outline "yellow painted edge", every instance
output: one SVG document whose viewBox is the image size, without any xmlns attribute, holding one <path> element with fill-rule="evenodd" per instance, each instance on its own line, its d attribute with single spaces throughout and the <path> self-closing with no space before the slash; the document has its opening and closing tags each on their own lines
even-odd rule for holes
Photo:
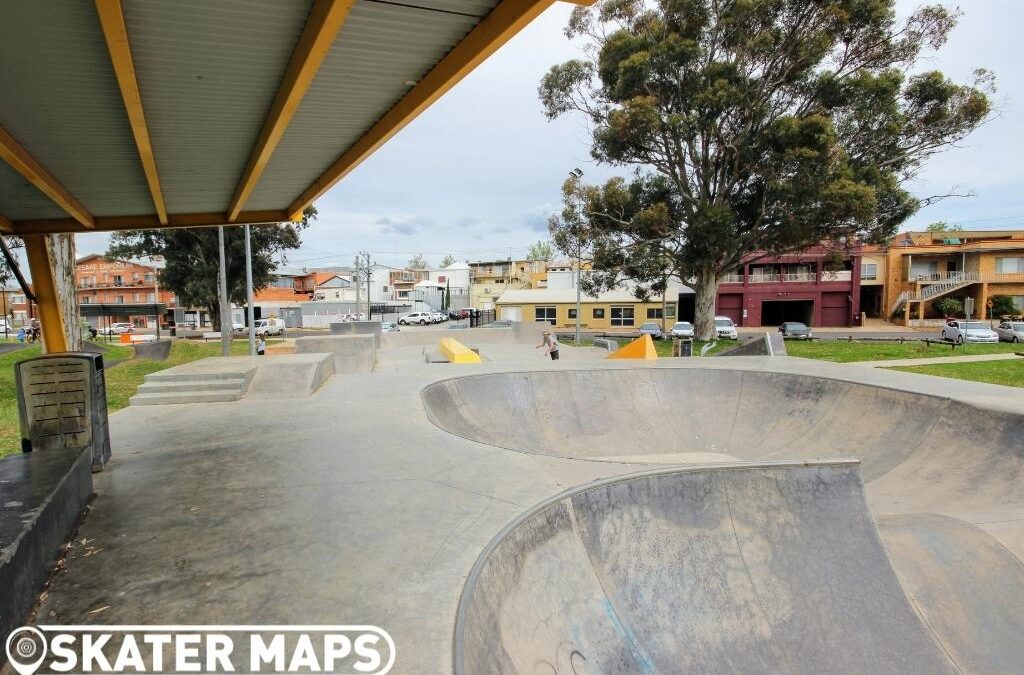
<svg viewBox="0 0 1024 675">
<path fill-rule="evenodd" d="M 15 224 L 8 218 L 0 214 L 0 232 L 11 234 L 15 232 Z"/>
<path fill-rule="evenodd" d="M 0 158 L 7 162 L 11 167 L 70 215 L 85 228 L 92 229 L 95 220 L 82 205 L 33 157 L 2 127 L 0 127 Z"/>
<path fill-rule="evenodd" d="M 44 235 L 30 235 L 22 237 L 25 243 L 27 256 L 32 279 L 32 289 L 37 301 L 42 336 L 47 353 L 67 352 L 67 346 L 63 320 L 60 310 L 52 269 Z"/>
<path fill-rule="evenodd" d="M 167 224 L 168 217 L 154 154 L 145 117 L 120 0 L 94 0 L 112 64 L 135 141 L 139 156 L 157 215 L 161 224 Z"/>
<path fill-rule="evenodd" d="M 290 219 L 295 220 L 305 207 L 327 191 L 450 89 L 551 5 L 556 0 L 503 0 L 399 101 L 347 150 L 288 207 Z"/>
<path fill-rule="evenodd" d="M 444 354 L 450 363 L 482 363 L 480 356 L 454 338 L 442 338 L 439 344 L 440 351 Z"/>
<path fill-rule="evenodd" d="M 258 138 L 255 144 L 238 186 L 228 208 L 228 221 L 235 222 L 256 186 L 271 157 L 333 44 L 336 36 L 346 20 L 355 0 L 318 0 L 311 10 Z"/>
</svg>

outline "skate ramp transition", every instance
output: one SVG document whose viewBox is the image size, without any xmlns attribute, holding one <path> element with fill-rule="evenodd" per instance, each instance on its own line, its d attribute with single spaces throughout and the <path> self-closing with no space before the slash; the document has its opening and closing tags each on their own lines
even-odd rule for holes
<svg viewBox="0 0 1024 675">
<path fill-rule="evenodd" d="M 1024 488 L 1024 415 L 986 410 L 944 398 L 803 375 L 729 370 L 661 368 L 488 374 L 455 378 L 430 385 L 421 393 L 429 418 L 439 427 L 459 436 L 518 451 L 607 462 L 731 455 L 738 463 L 656 469 L 577 488 L 536 507 L 508 526 L 481 555 L 464 589 L 455 634 L 455 672 L 469 673 L 1024 673 Z"/>
</svg>

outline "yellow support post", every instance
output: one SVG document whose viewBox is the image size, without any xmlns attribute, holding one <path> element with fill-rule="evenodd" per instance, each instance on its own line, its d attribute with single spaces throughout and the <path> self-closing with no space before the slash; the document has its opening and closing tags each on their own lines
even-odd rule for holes
<svg viewBox="0 0 1024 675">
<path fill-rule="evenodd" d="M 32 280 L 32 286 L 37 302 L 43 342 L 46 353 L 57 353 L 67 351 L 67 344 L 57 291 L 45 235 L 24 235 L 24 239 Z"/>
</svg>

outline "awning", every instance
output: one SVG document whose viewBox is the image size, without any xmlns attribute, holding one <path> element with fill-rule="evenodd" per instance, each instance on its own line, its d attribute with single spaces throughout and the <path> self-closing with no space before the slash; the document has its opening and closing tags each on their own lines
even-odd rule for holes
<svg viewBox="0 0 1024 675">
<path fill-rule="evenodd" d="M 52 0 L 45 2 L 6 2 L 0 5 L 0 171 L 0 231 L 27 234 L 290 221 L 555 1 L 551 0 L 248 0 L 241 2 L 219 0 Z"/>
</svg>

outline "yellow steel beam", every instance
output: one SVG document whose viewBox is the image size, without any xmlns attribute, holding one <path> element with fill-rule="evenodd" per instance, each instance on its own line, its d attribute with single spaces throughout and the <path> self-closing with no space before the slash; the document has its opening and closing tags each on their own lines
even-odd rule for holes
<svg viewBox="0 0 1024 675">
<path fill-rule="evenodd" d="M 120 0 L 94 0 L 113 67 L 130 124 L 140 159 L 158 217 L 161 224 L 167 224 L 167 213 L 154 154 L 145 117 Z"/>
<path fill-rule="evenodd" d="M 92 217 L 84 207 L 2 127 L 0 127 L 0 157 L 32 184 L 57 204 L 85 228 L 92 228 L 94 222 Z"/>
<path fill-rule="evenodd" d="M 168 214 L 167 223 L 162 224 L 156 215 L 96 217 L 94 228 L 88 231 L 107 231 L 198 227 L 226 225 L 232 224 L 223 211 L 214 213 Z M 42 234 L 84 231 L 81 225 L 72 218 L 23 220 L 13 222 L 15 234 Z M 276 223 L 289 221 L 287 212 L 281 210 L 245 211 L 240 214 L 241 222 L 253 224 Z"/>
<path fill-rule="evenodd" d="M 63 318 L 61 314 L 53 271 L 44 235 L 30 235 L 22 237 L 25 243 L 27 256 L 32 277 L 32 290 L 36 297 L 43 340 L 47 353 L 67 352 L 67 346 Z"/>
<path fill-rule="evenodd" d="M 344 153 L 287 208 L 291 220 L 298 220 L 304 208 L 329 189 L 498 49 L 556 1 L 554 0 L 502 0 L 491 12 L 396 104 Z"/>
<path fill-rule="evenodd" d="M 313 80 L 320 66 L 327 55 L 355 0 L 317 0 L 308 17 L 279 88 L 228 209 L 228 220 L 237 223 L 240 212 L 251 195 L 272 155 Z"/>
<path fill-rule="evenodd" d="M 15 226 L 13 222 L 8 218 L 0 214 L 0 232 L 10 234 L 15 232 Z"/>
</svg>

